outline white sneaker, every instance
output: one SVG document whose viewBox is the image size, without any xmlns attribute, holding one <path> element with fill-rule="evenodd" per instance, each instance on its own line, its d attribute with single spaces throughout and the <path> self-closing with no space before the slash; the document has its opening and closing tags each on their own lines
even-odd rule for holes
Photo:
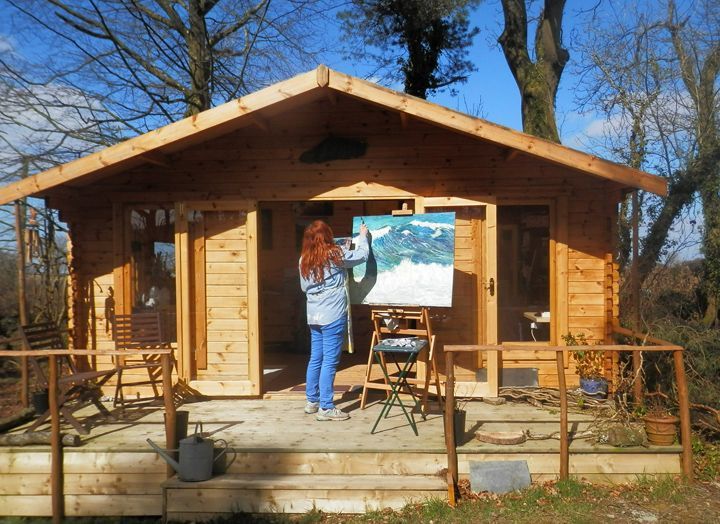
<svg viewBox="0 0 720 524">
<path fill-rule="evenodd" d="M 319 402 L 310 402 L 308 401 L 305 406 L 304 411 L 307 414 L 314 414 L 318 412 L 319 408 Z"/>
<path fill-rule="evenodd" d="M 346 420 L 350 418 L 349 414 L 348 414 L 337 408 L 332 408 L 327 410 L 320 408 L 317 413 L 316 420 L 321 421 L 341 421 Z"/>
</svg>

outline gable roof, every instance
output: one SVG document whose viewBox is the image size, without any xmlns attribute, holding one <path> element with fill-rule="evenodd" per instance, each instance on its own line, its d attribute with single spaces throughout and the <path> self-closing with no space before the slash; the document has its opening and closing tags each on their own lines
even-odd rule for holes
<svg viewBox="0 0 720 524">
<path fill-rule="evenodd" d="M 436 104 L 341 73 L 320 65 L 315 69 L 278 83 L 243 97 L 106 148 L 100 151 L 12 183 L 0 188 L 0 205 L 25 196 L 39 195 L 64 184 L 119 172 L 146 163 L 163 163 L 163 151 L 174 150 L 221 135 L 245 122 L 263 125 L 256 112 L 262 109 L 289 99 L 320 90 L 351 96 L 416 118 L 432 124 L 508 148 L 510 152 L 515 151 L 549 161 L 618 183 L 629 188 L 641 189 L 660 195 L 667 195 L 667 183 L 665 179 L 542 139 L 440 106 Z"/>
</svg>

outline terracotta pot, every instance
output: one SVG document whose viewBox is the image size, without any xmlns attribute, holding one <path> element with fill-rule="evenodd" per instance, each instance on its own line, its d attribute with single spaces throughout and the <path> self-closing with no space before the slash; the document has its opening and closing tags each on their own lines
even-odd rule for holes
<svg viewBox="0 0 720 524">
<path fill-rule="evenodd" d="M 646 415 L 643 419 L 645 423 L 645 428 L 649 443 L 653 445 L 659 445 L 668 446 L 674 444 L 676 437 L 676 427 L 679 422 L 679 418 L 672 415 Z"/>
</svg>

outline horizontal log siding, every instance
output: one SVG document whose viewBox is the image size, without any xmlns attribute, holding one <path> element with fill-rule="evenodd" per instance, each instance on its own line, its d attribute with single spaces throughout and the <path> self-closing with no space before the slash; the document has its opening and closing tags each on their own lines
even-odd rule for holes
<svg viewBox="0 0 720 524">
<path fill-rule="evenodd" d="M 617 279 L 608 280 L 607 254 L 612 252 L 611 222 L 616 214 L 606 195 L 618 188 L 613 183 L 520 154 L 508 158 L 509 150 L 409 118 L 405 127 L 396 113 L 339 96 L 335 105 L 321 99 L 276 115 L 272 108 L 262 115 L 266 130 L 251 125 L 219 138 L 167 155 L 168 167 L 147 165 L 76 188 L 83 201 L 108 207 L 114 201 L 231 200 L 241 198 L 270 202 L 315 199 L 360 200 L 368 203 L 419 196 L 467 197 L 493 195 L 499 202 L 521 203 L 523 199 L 552 198 L 562 194 L 568 197 L 568 331 L 585 334 L 591 341 L 602 340 L 610 312 L 605 298 L 609 285 L 614 305 L 617 301 Z M 239 320 L 234 329 L 212 329 L 213 339 L 208 341 L 208 352 L 214 354 L 207 373 L 231 359 L 239 372 L 247 347 L 244 319 L 247 305 L 244 274 L 245 254 L 234 244 L 228 250 L 237 254 L 207 252 L 208 320 L 225 319 L 224 313 Z M 299 160 L 300 155 L 330 135 L 356 138 L 368 144 L 366 154 L 360 158 L 308 164 Z M 477 327 L 466 306 L 470 303 L 469 286 L 456 286 L 454 309 L 440 312 L 452 322 L 452 329 L 437 320 L 438 346 L 457 340 L 471 338 Z M 111 236 L 107 221 L 104 227 L 90 225 L 96 232 L 79 230 L 80 237 L 98 245 L 80 252 L 87 265 L 97 265 L 110 275 L 108 248 Z M 554 363 L 529 352 L 524 359 L 505 360 L 504 367 L 539 367 L 541 385 L 556 385 Z M 271 305 L 262 319 L 268 342 L 283 342 L 290 339 L 289 332 L 297 322 L 274 326 L 272 316 L 284 314 L 281 306 Z M 464 275 L 474 249 L 462 220 L 458 220 L 457 270 Z M 262 289 L 261 301 L 266 309 L 278 290 L 269 286 Z M 260 278 L 268 284 L 281 268 L 261 269 Z M 77 204 L 57 196 L 50 201 L 65 211 Z M 221 296 L 219 286 L 234 286 L 231 296 Z M 578 382 L 570 362 L 568 377 L 570 385 Z M 293 232 L 284 232 L 280 238 L 292 237 Z M 269 259 L 261 254 L 261 267 Z M 241 237 L 223 240 L 241 241 Z"/>
</svg>

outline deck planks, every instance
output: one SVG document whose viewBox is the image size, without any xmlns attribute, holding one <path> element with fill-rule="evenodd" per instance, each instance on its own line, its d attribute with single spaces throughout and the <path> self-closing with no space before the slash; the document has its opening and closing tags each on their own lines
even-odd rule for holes
<svg viewBox="0 0 720 524">
<path fill-rule="evenodd" d="M 263 492 L 271 491 L 275 501 L 287 501 L 287 510 L 305 511 L 291 503 L 298 490 L 288 490 L 288 480 L 277 480 L 277 476 L 365 476 L 370 475 L 438 477 L 447 465 L 441 413 L 433 409 L 425 422 L 418 417 L 419 437 L 415 437 L 401 413 L 393 411 L 378 427 L 379 433 L 369 434 L 380 408 L 377 401 L 361 412 L 356 393 L 343 396 L 338 404 L 351 413 L 351 420 L 341 423 L 322 423 L 303 413 L 304 399 L 264 400 L 214 400 L 183 405 L 179 409 L 189 411 L 190 433 L 195 423 L 202 420 L 204 430 L 226 440 L 238 454 L 228 470 L 229 475 L 276 476 L 277 487 L 258 490 L 256 501 L 265 500 Z M 145 438 L 164 443 L 163 411 L 144 408 L 146 411 L 117 411 L 120 420 L 94 427 L 81 447 L 64 449 L 66 506 L 68 516 L 160 515 L 162 508 L 162 483 L 165 478 L 165 462 L 146 445 Z M 600 482 L 623 482 L 635 480 L 639 475 L 680 474 L 680 446 L 620 449 L 576 439 L 570 443 L 570 474 Z M 50 516 L 48 481 L 50 449 L 46 446 L 0 448 L 0 516 Z M 471 439 L 458 448 L 460 476 L 467 476 L 471 460 L 527 460 L 534 481 L 556 479 L 559 471 L 558 440 L 532 440 L 516 446 L 498 446 Z M 536 435 L 558 430 L 558 413 L 522 404 L 490 405 L 474 400 L 466 404 L 468 434 L 478 428 L 507 431 L 528 429 Z M 346 502 L 344 512 L 384 503 L 392 507 L 398 500 L 376 486 L 352 493 L 320 486 L 311 499 Z M 594 421 L 591 415 L 570 412 L 570 424 L 582 430 Z M 177 515 L 193 513 L 198 509 L 184 508 Z M 328 504 L 326 511 L 341 507 Z M 225 495 L 211 495 L 226 501 Z M 401 482 L 421 482 L 418 478 Z M 338 488 L 348 481 L 337 481 Z"/>
</svg>

